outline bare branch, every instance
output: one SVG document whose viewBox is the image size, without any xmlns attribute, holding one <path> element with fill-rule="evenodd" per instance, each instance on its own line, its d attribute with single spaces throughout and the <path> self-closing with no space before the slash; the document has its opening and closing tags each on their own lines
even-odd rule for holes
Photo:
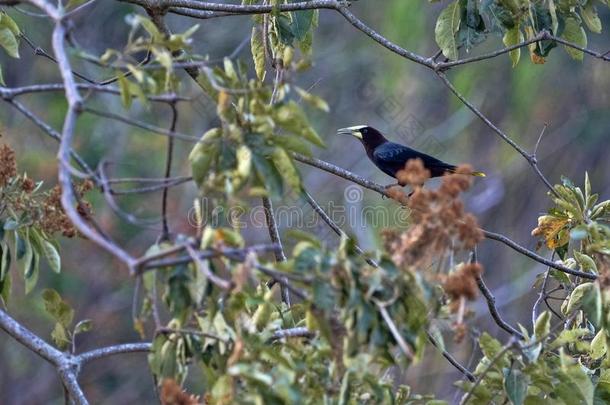
<svg viewBox="0 0 610 405">
<path fill-rule="evenodd" d="M 123 344 L 95 349 L 87 352 L 82 353 L 76 356 L 76 359 L 83 364 L 85 364 L 92 361 L 119 354 L 129 353 L 146 352 L 150 351 L 151 347 L 151 343 L 141 342 L 143 343 L 133 343 Z"/>
<path fill-rule="evenodd" d="M 525 248 L 503 235 L 484 230 L 482 230 L 486 238 L 498 241 L 503 243 L 520 253 L 540 263 L 568 274 L 587 279 L 593 280 L 597 279 L 597 275 L 576 270 L 574 270 L 566 266 L 547 259 Z"/>
<path fill-rule="evenodd" d="M 122 115 L 113 113 L 106 111 L 102 111 L 88 107 L 84 107 L 83 111 L 102 117 L 111 119 L 139 128 L 155 133 L 167 136 L 169 138 L 173 138 L 196 143 L 200 141 L 200 137 L 184 134 L 171 129 L 166 129 L 159 127 Z"/>
<path fill-rule="evenodd" d="M 273 5 L 250 5 L 228 4 L 207 2 L 196 0 L 119 0 L 117 1 L 136 4 L 149 9 L 165 9 L 174 7 L 185 9 L 224 12 L 234 14 L 245 14 L 245 15 L 270 13 L 275 10 L 283 12 L 319 9 L 336 9 L 349 3 L 345 1 L 325 0 L 314 0 L 283 4 Z"/>
<path fill-rule="evenodd" d="M 9 100 L 17 96 L 34 93 L 47 92 L 65 91 L 65 85 L 61 83 L 52 83 L 50 84 L 39 84 L 12 88 L 0 86 L 0 97 L 6 100 Z M 122 94 L 119 88 L 95 84 L 83 83 L 76 83 L 75 85 L 77 89 L 103 93 L 107 93 L 117 95 Z M 168 94 L 152 95 L 146 96 L 148 100 L 155 102 L 173 103 L 183 101 L 192 101 L 192 99 L 188 97 L 184 97 L 173 94 Z M 136 95 L 132 95 L 132 98 L 136 98 Z"/>
<path fill-rule="evenodd" d="M 215 274 L 210 270 L 208 266 L 204 265 L 201 258 L 192 246 L 187 245 L 186 249 L 196 266 L 197 270 L 205 276 L 211 282 L 218 287 L 224 290 L 231 290 L 233 287 L 231 281 L 223 279 Z"/>
<path fill-rule="evenodd" d="M 395 323 L 387 311 L 386 307 L 382 305 L 377 305 L 378 309 L 382 316 L 385 322 L 401 350 L 408 360 L 412 360 L 414 358 L 414 354 L 412 350 L 408 345 L 400 333 Z"/>
<path fill-rule="evenodd" d="M 448 352 L 445 349 L 441 348 L 439 344 L 430 332 L 426 329 L 426 334 L 429 340 L 433 346 L 439 350 L 445 359 L 465 376 L 469 380 L 473 382 L 476 380 L 475 376 L 465 367 L 461 364 Z"/>
<path fill-rule="evenodd" d="M 160 240 L 169 240 L 170 234 L 167 216 L 167 203 L 169 187 L 167 185 L 163 188 L 162 201 L 162 232 Z M 167 152 L 165 174 L 166 179 L 170 178 L 173 157 L 174 143 L 174 138 L 170 135 L 167 140 Z M 178 118 L 178 112 L 175 104 L 170 104 L 172 113 L 171 122 L 169 132 L 173 133 L 175 131 Z"/>
<path fill-rule="evenodd" d="M 288 338 L 302 337 L 311 339 L 311 338 L 315 337 L 316 333 L 310 330 L 305 327 L 294 327 L 296 328 L 285 329 L 281 329 L 274 332 L 271 338 L 272 341 Z"/>
<path fill-rule="evenodd" d="M 517 330 L 509 324 L 503 320 L 495 304 L 496 300 L 492 293 L 486 285 L 483 280 L 481 276 L 477 276 L 476 279 L 477 284 L 480 290 L 487 302 L 490 314 L 496 323 L 499 327 L 512 335 L 516 336 L 520 339 L 524 339 L 524 336 Z"/>
<path fill-rule="evenodd" d="M 456 97 L 465 105 L 491 129 L 520 154 L 523 156 L 550 191 L 557 195 L 552 185 L 539 169 L 537 161 L 534 156 L 529 154 L 514 141 L 505 133 L 494 124 L 476 107 L 461 94 L 453 85 L 442 72 L 437 72 L 437 75 Z"/>
<path fill-rule="evenodd" d="M 309 193 L 303 187 L 302 193 L 308 203 L 312 208 L 322 219 L 338 236 L 343 237 L 347 237 L 347 235 L 328 215 Z M 377 263 L 372 259 L 366 256 L 364 251 L 355 243 L 354 248 L 357 253 L 364 256 L 366 262 L 370 265 L 374 267 L 379 267 L 378 263 Z"/>
<path fill-rule="evenodd" d="M 68 110 L 65 117 L 58 155 L 59 165 L 59 171 L 58 180 L 62 190 L 61 200 L 65 213 L 80 232 L 92 241 L 119 259 L 130 268 L 134 260 L 127 252 L 111 240 L 107 239 L 93 228 L 81 217 L 76 208 L 76 197 L 74 192 L 69 169 L 70 163 L 71 146 L 74 134 L 75 123 L 82 104 L 66 52 L 64 43 L 65 31 L 59 12 L 43 0 L 30 0 L 46 12 L 56 21 L 52 36 L 52 43 L 54 52 L 63 81 L 65 89 L 66 98 L 68 102 Z"/>
<path fill-rule="evenodd" d="M 34 334 L 28 329 L 19 324 L 16 320 L 11 317 L 4 311 L 0 309 L 0 326 L 4 331 L 23 345 L 50 363 L 56 365 L 60 364 L 64 356 L 64 354 L 47 343 Z"/>
</svg>

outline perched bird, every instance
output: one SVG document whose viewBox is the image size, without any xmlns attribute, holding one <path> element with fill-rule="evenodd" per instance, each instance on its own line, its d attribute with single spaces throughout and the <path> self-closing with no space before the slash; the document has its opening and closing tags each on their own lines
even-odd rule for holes
<svg viewBox="0 0 610 405">
<path fill-rule="evenodd" d="M 389 141 L 377 129 L 364 125 L 360 125 L 339 129 L 337 134 L 346 134 L 351 135 L 359 139 L 362 143 L 370 160 L 381 170 L 388 175 L 397 179 L 397 172 L 405 168 L 407 161 L 413 159 L 421 159 L 425 168 L 430 171 L 431 177 L 438 177 L 448 173 L 454 173 L 457 167 L 403 145 Z M 470 174 L 474 176 L 485 177 L 484 173 L 475 171 Z"/>
</svg>

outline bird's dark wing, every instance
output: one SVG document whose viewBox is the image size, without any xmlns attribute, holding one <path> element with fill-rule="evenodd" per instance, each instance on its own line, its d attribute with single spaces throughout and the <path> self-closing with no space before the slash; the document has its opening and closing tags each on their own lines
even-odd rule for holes
<svg viewBox="0 0 610 405">
<path fill-rule="evenodd" d="M 406 162 L 412 159 L 421 159 L 424 165 L 431 173 L 432 177 L 442 176 L 445 172 L 455 170 L 455 166 L 445 163 L 440 160 L 426 154 L 396 143 L 391 142 L 387 142 L 375 148 L 372 154 L 372 160 L 382 171 L 391 176 L 395 177 L 398 170 L 404 169 Z"/>
</svg>

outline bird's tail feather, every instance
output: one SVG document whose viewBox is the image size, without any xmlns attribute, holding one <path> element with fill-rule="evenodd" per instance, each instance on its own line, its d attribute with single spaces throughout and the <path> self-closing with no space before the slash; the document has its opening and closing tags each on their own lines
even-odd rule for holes
<svg viewBox="0 0 610 405">
<path fill-rule="evenodd" d="M 478 171 L 474 171 L 469 174 L 476 177 L 486 177 L 486 175 L 484 172 Z M 451 166 L 447 171 L 451 173 L 456 173 L 457 167 L 458 166 Z"/>
</svg>

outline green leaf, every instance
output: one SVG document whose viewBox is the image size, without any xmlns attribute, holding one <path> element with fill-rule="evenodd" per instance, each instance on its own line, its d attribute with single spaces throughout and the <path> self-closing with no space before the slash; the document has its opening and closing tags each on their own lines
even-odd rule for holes
<svg viewBox="0 0 610 405">
<path fill-rule="evenodd" d="M 585 254 L 578 251 L 574 251 L 574 259 L 575 257 L 577 263 L 581 266 L 582 270 L 593 273 L 597 274 L 598 270 L 596 264 L 593 259 L 589 256 Z"/>
<path fill-rule="evenodd" d="M 81 333 L 87 332 L 91 330 L 93 325 L 91 320 L 90 319 L 86 319 L 78 322 L 75 326 L 74 331 L 74 335 Z"/>
<path fill-rule="evenodd" d="M 338 405 L 347 405 L 349 404 L 350 392 L 350 379 L 351 373 L 348 369 L 344 374 L 342 381 L 340 390 L 339 395 Z"/>
<path fill-rule="evenodd" d="M 299 191 L 301 186 L 301 181 L 300 176 L 292 160 L 285 150 L 280 147 L 276 147 L 272 155 L 272 159 L 276 168 L 281 175 L 285 182 L 295 191 Z"/>
<path fill-rule="evenodd" d="M 537 341 L 548 337 L 550 330 L 550 326 L 551 314 L 549 311 L 545 311 L 541 314 L 540 314 L 536 320 L 534 331 L 535 332 L 534 337 Z"/>
<path fill-rule="evenodd" d="M 29 267 L 24 276 L 25 282 L 25 293 L 28 294 L 33 290 L 37 283 L 39 274 L 39 269 L 40 257 L 37 253 L 33 252 Z"/>
<path fill-rule="evenodd" d="M 5 12 L 1 12 L 0 15 L 0 27 L 3 28 L 9 28 L 14 35 L 15 37 L 19 37 L 21 33 L 20 29 L 14 20 Z"/>
<path fill-rule="evenodd" d="M 64 350 L 69 347 L 71 342 L 68 335 L 66 328 L 59 322 L 55 324 L 55 325 L 53 330 L 51 334 L 52 339 L 55 344 L 60 350 Z"/>
<path fill-rule="evenodd" d="M 4 80 L 2 70 L 2 66 L 0 66 L 0 85 L 5 86 L 6 86 L 6 84 Z"/>
<path fill-rule="evenodd" d="M 482 17 L 479 10 L 479 1 L 475 0 L 460 0 L 461 16 L 461 22 L 457 33 L 458 47 L 462 47 L 468 53 L 472 48 L 486 39 L 486 33 L 487 31 L 484 19 Z"/>
<path fill-rule="evenodd" d="M 587 38 L 586 34 L 579 21 L 572 17 L 570 17 L 565 19 L 565 27 L 561 37 L 567 41 L 584 48 L 588 47 L 587 46 Z M 583 61 L 583 51 L 564 45 L 566 51 L 573 59 Z"/>
<path fill-rule="evenodd" d="M 283 192 L 283 184 L 281 175 L 274 165 L 265 157 L 254 153 L 253 157 L 253 161 L 257 176 L 259 180 L 265 187 L 268 193 L 271 198 L 278 198 L 282 196 Z"/>
<path fill-rule="evenodd" d="M 555 387 L 555 394 L 567 404 L 593 404 L 594 388 L 590 378 L 587 374 L 582 366 L 565 353 L 560 353 L 561 365 L 561 369 L 557 372 L 556 376 L 559 380 Z"/>
<path fill-rule="evenodd" d="M 0 44 L 11 57 L 15 58 L 19 58 L 18 42 L 14 34 L 9 27 L 2 27 L 0 30 Z"/>
<path fill-rule="evenodd" d="M 593 360 L 599 359 L 606 354 L 607 346 L 606 333 L 604 329 L 600 329 L 596 335 L 591 342 L 590 351 L 590 355 Z"/>
<path fill-rule="evenodd" d="M 290 46 L 292 45 L 295 38 L 295 35 L 292 30 L 293 30 L 292 22 L 288 16 L 282 14 L 275 18 L 275 24 L 277 28 L 278 36 L 279 39 L 282 44 Z"/>
<path fill-rule="evenodd" d="M 485 356 L 489 359 L 494 358 L 502 349 L 502 344 L 497 340 L 491 336 L 487 332 L 483 332 L 479 339 L 479 343 L 481 350 Z"/>
<path fill-rule="evenodd" d="M 312 26 L 314 15 L 314 10 L 304 10 L 302 11 L 296 11 L 291 14 L 292 18 L 292 22 L 290 26 L 292 34 L 297 41 L 303 40 L 309 31 Z M 292 2 L 299 1 L 296 0 Z"/>
<path fill-rule="evenodd" d="M 583 337 L 591 334 L 591 330 L 584 328 L 577 328 L 575 329 L 563 330 L 555 340 L 550 343 L 549 349 L 554 350 L 560 347 L 565 345 L 574 343 L 579 340 Z"/>
<path fill-rule="evenodd" d="M 130 92 L 130 88 L 129 81 L 123 73 L 118 76 L 118 81 L 121 99 L 124 108 L 129 109 L 131 105 L 132 101 L 132 96 Z"/>
<path fill-rule="evenodd" d="M 150 34 L 154 41 L 157 41 L 163 37 L 163 36 L 155 25 L 151 20 L 146 18 L 142 16 L 136 15 L 135 18 L 135 22 L 138 23 Z"/>
<path fill-rule="evenodd" d="M 582 309 L 587 317 L 588 321 L 592 323 L 595 327 L 599 327 L 602 319 L 602 300 L 600 287 L 598 283 L 594 283 L 593 287 L 584 297 L 582 304 Z"/>
<path fill-rule="evenodd" d="M 10 268 L 11 260 L 11 254 L 9 246 L 4 240 L 0 244 L 0 281 L 2 281 L 8 273 Z"/>
<path fill-rule="evenodd" d="M 293 151 L 307 156 L 311 156 L 312 152 L 309 144 L 307 143 L 301 138 L 297 136 L 289 134 L 283 135 L 276 135 L 272 137 L 274 143 L 280 146 L 289 151 Z"/>
<path fill-rule="evenodd" d="M 257 76 L 260 81 L 264 81 L 266 73 L 265 65 L 266 57 L 264 49 L 264 45 L 263 41 L 265 40 L 262 36 L 263 34 L 256 28 L 258 27 L 253 27 L 251 37 L 251 51 L 253 58 L 255 69 Z"/>
<path fill-rule="evenodd" d="M 585 171 L 585 178 L 584 182 L 585 192 L 585 197 L 588 201 L 591 196 L 591 185 L 589 176 L 587 171 Z"/>
<path fill-rule="evenodd" d="M 274 112 L 274 120 L 284 129 L 289 132 L 300 135 L 310 142 L 318 146 L 323 147 L 325 146 L 323 141 L 317 133 L 311 126 L 306 116 L 299 105 L 293 101 L 277 106 Z"/>
<path fill-rule="evenodd" d="M 12 287 L 12 278 L 10 272 L 5 275 L 4 279 L 0 280 L 0 298 L 3 302 L 5 307 L 6 305 L 7 307 L 9 300 Z"/>
<path fill-rule="evenodd" d="M 211 396 L 211 403 L 230 403 L 225 400 L 232 398 L 234 382 L 232 377 L 228 375 L 223 375 L 216 380 L 210 392 Z"/>
<path fill-rule="evenodd" d="M 296 86 L 296 90 L 302 99 L 314 107 L 325 112 L 329 112 L 331 110 L 325 100 L 308 92 Z"/>
<path fill-rule="evenodd" d="M 458 50 L 455 35 L 459 29 L 460 23 L 460 8 L 459 1 L 456 0 L 445 8 L 438 17 L 435 28 L 435 38 L 438 45 L 442 51 L 443 55 L 449 59 L 454 60 L 458 59 Z"/>
<path fill-rule="evenodd" d="M 589 294 L 594 288 L 594 283 L 588 282 L 590 283 L 584 283 L 579 285 L 574 289 L 570 295 L 567 305 L 564 312 L 566 315 L 571 313 L 575 310 L 580 308 L 584 299 L 585 295 Z"/>
<path fill-rule="evenodd" d="M 523 405 L 529 385 L 528 376 L 524 374 L 519 370 L 511 368 L 509 369 L 504 369 L 504 387 L 508 398 L 513 405 Z"/>
<path fill-rule="evenodd" d="M 583 20 L 589 29 L 591 31 L 595 33 L 601 33 L 602 29 L 602 24 L 593 1 L 589 1 L 585 7 L 581 10 L 581 16 Z"/>
<path fill-rule="evenodd" d="M 486 2 L 484 1 L 481 5 L 481 10 L 490 17 L 492 27 L 497 31 L 503 32 L 504 31 L 513 28 L 518 23 L 518 19 L 513 12 L 513 5 L 507 2 L 497 1 L 490 1 Z"/>
<path fill-rule="evenodd" d="M 214 128 L 209 130 L 201 137 L 200 142 L 195 145 L 189 155 L 189 161 L 191 165 L 191 170 L 193 179 L 200 188 L 208 174 L 211 166 L 217 157 L 218 147 L 218 141 L 222 135 L 222 130 L 219 128 Z"/>
<path fill-rule="evenodd" d="M 138 82 L 141 83 L 144 81 L 144 72 L 138 67 L 132 64 L 128 63 L 126 66 L 129 71 L 132 75 L 134 77 L 135 77 Z"/>
<path fill-rule="evenodd" d="M 51 268 L 55 273 L 60 273 L 61 269 L 61 258 L 58 252 L 56 247 L 50 242 L 42 237 L 39 232 L 35 229 L 31 229 L 30 233 L 30 237 L 33 245 L 38 254 L 44 256 L 46 260 Z"/>
<path fill-rule="evenodd" d="M 505 32 L 503 39 L 504 45 L 508 47 L 518 44 L 524 41 L 524 37 L 518 25 Z M 521 49 L 517 48 L 509 52 L 509 55 L 511 59 L 513 68 L 519 63 L 521 53 Z"/>
<path fill-rule="evenodd" d="M 551 15 L 551 31 L 553 34 L 557 34 L 558 30 L 559 22 L 557 15 L 557 9 L 554 0 L 549 0 L 549 6 L 548 6 L 550 17 Z"/>
<path fill-rule="evenodd" d="M 605 404 L 610 403 L 610 369 L 602 369 L 595 389 L 594 405 L 601 405 Z"/>
<path fill-rule="evenodd" d="M 45 289 L 42 293 L 45 309 L 54 319 L 57 322 L 66 328 L 68 328 L 72 322 L 74 317 L 74 310 L 64 301 L 56 290 L 50 289 Z"/>
<path fill-rule="evenodd" d="M 23 259 L 26 254 L 28 247 L 29 241 L 25 242 L 27 241 L 18 233 L 20 232 L 16 232 L 14 233 L 15 239 L 15 249 L 17 262 Z M 8 220 L 7 223 L 8 225 Z"/>
</svg>

